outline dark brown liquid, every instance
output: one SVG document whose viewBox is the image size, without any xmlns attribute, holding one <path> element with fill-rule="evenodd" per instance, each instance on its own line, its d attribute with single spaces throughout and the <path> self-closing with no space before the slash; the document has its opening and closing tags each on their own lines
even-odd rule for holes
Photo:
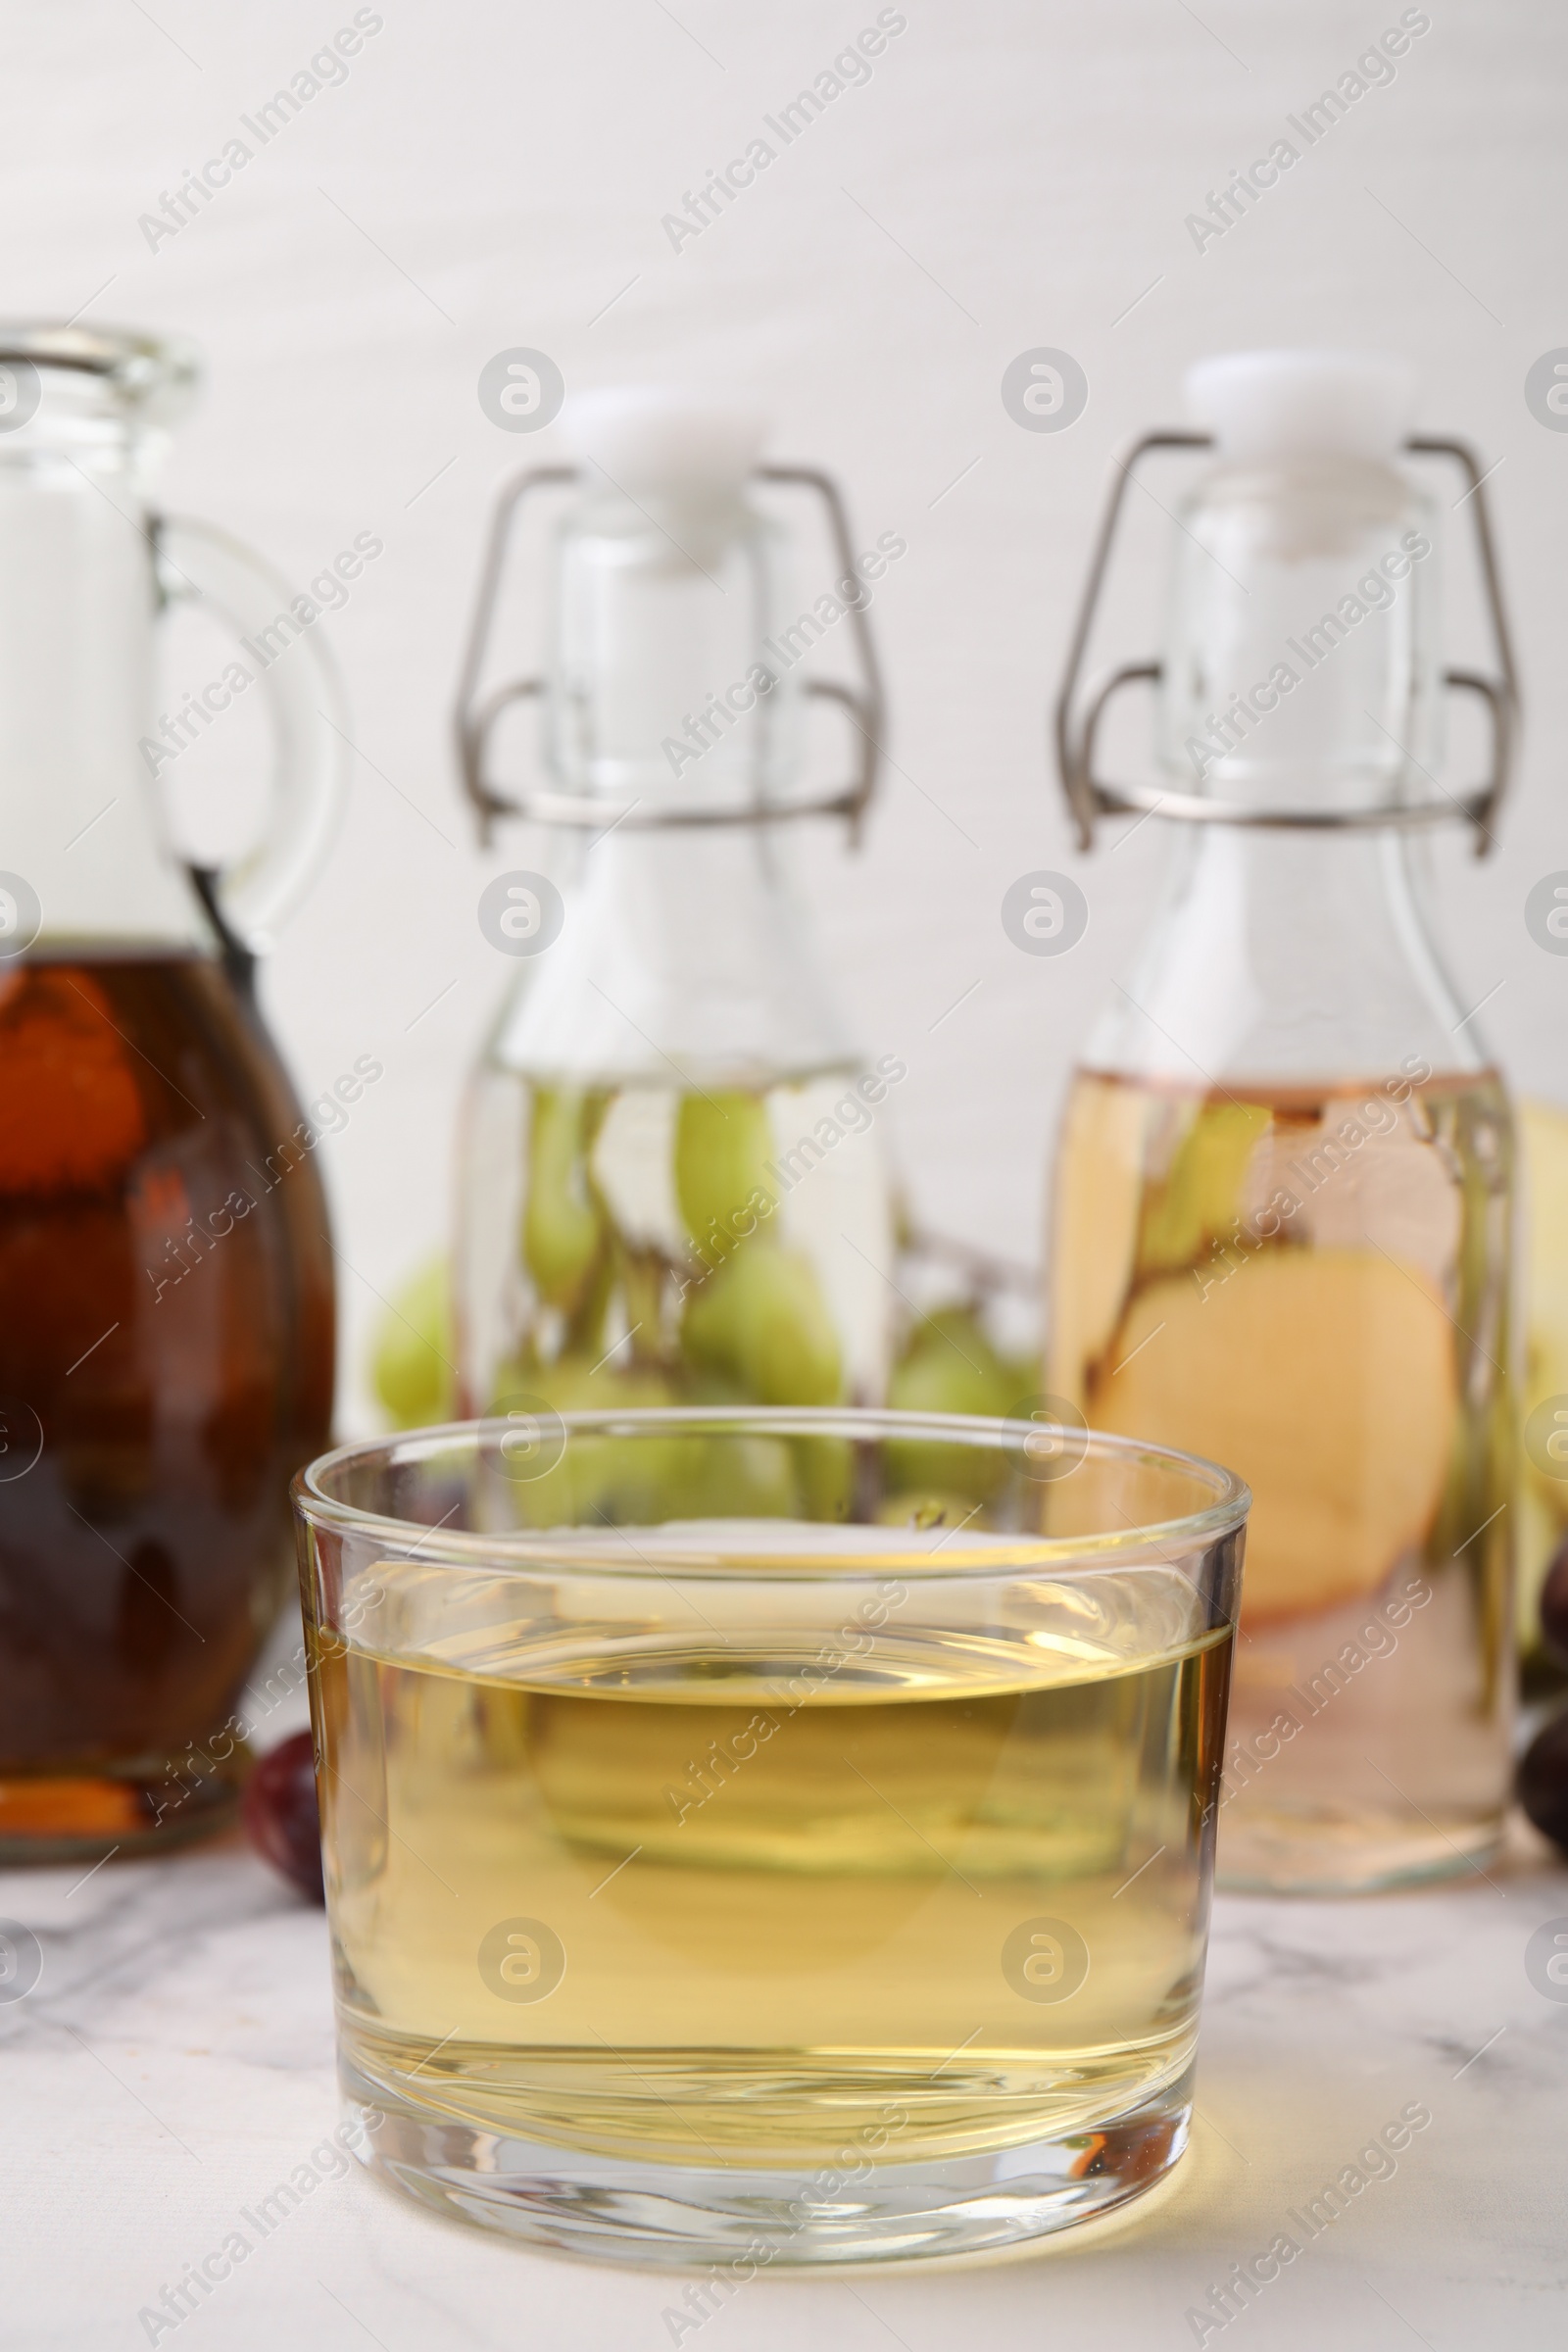
<svg viewBox="0 0 1568 2352">
<path fill-rule="evenodd" d="M 215 962 L 186 958 L 21 962 L 0 974 L 0 1847 L 87 1845 L 192 1828 L 208 1799 L 170 1769 L 220 1732 L 292 1575 L 288 1479 L 325 1442 L 331 1405 L 335 1315 L 324 1197 L 286 1078 L 254 1014 Z"/>
</svg>

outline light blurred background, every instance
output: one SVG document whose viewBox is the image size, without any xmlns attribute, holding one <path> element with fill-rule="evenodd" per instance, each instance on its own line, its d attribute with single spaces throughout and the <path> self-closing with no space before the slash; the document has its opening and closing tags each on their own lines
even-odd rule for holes
<svg viewBox="0 0 1568 2352">
<path fill-rule="evenodd" d="M 1526 408 L 1526 370 L 1567 338 L 1568 20 L 1531 0 L 1440 0 L 1390 81 L 1367 91 L 1242 222 L 1199 251 L 1184 221 L 1402 17 L 1391 0 L 1284 9 L 1274 0 L 1124 0 L 1113 12 L 1052 0 L 900 1 L 905 29 L 721 218 L 675 251 L 661 222 L 879 16 L 874 0 L 794 0 L 787 12 L 718 0 L 582 0 L 576 7 L 381 0 L 344 80 L 318 93 L 194 220 L 151 249 L 139 220 L 230 138 L 357 15 L 347 0 L 276 0 L 263 12 L 192 0 L 72 0 L 11 18 L 4 95 L 7 311 L 188 331 L 207 353 L 209 389 L 165 470 L 163 500 L 254 541 L 300 589 L 362 532 L 385 549 L 321 623 L 348 683 L 357 748 L 351 809 L 326 875 L 264 976 L 266 1010 L 307 1099 L 369 1053 L 386 1071 L 321 1152 L 344 1269 L 343 1428 L 366 1427 L 365 1334 L 383 1295 L 445 1235 L 463 1077 L 514 971 L 480 937 L 474 906 L 491 873 L 531 861 L 524 834 L 481 857 L 457 789 L 448 717 L 490 493 L 510 468 L 562 457 L 559 433 L 507 434 L 480 411 L 478 374 L 499 350 L 540 348 L 574 389 L 646 377 L 698 378 L 754 392 L 776 418 L 771 455 L 829 466 L 847 486 L 858 547 L 891 529 L 909 543 L 872 606 L 893 709 L 886 794 L 858 858 L 827 829 L 806 854 L 826 946 L 868 1051 L 907 1060 L 888 1126 L 921 1221 L 1016 1257 L 1037 1258 L 1049 1140 L 1074 1052 L 1147 918 L 1169 847 L 1157 821 L 1078 859 L 1047 762 L 1045 722 L 1111 452 L 1140 425 L 1176 420 L 1185 363 L 1215 348 L 1318 341 L 1394 350 L 1421 370 L 1423 427 L 1472 436 L 1488 464 L 1528 704 L 1523 764 L 1500 852 L 1479 866 L 1457 837 L 1437 855 L 1452 964 L 1517 1084 L 1568 1099 L 1568 961 L 1540 952 L 1522 922 L 1530 884 L 1568 860 L 1562 767 L 1568 441 Z M 241 707 L 179 763 L 181 821 L 220 839 L 261 774 L 261 713 Z M 1007 884 L 1041 865 L 1075 873 L 1092 907 L 1083 943 L 1059 959 L 1018 954 L 999 920 Z M 1064 432 L 1023 431 L 1002 405 L 1004 368 L 1036 346 L 1065 349 L 1088 374 L 1087 411 Z M 1132 659 L 1156 630 L 1165 516 L 1141 499 L 1105 649 Z M 1482 654 L 1462 509 L 1451 517 L 1452 658 Z M 219 645 L 188 622 L 169 646 L 168 707 L 221 666 Z"/>
</svg>

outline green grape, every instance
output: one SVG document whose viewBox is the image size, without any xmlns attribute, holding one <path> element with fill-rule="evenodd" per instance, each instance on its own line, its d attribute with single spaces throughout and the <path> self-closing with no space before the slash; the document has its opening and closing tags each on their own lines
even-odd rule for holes
<svg viewBox="0 0 1568 2352">
<path fill-rule="evenodd" d="M 885 1497 L 874 1514 L 877 1525 L 916 1529 L 922 1533 L 936 1530 L 970 1531 L 987 1527 L 987 1517 L 971 1494 L 915 1487 Z M 933 1461 L 948 1449 L 933 1447 L 924 1449 Z"/>
<path fill-rule="evenodd" d="M 716 1230 L 726 1248 L 742 1237 L 736 1230 L 736 1218 L 757 1219 L 762 1203 L 753 1196 L 771 1201 L 774 1191 L 764 1172 L 774 1147 L 764 1100 L 753 1093 L 730 1090 L 711 1097 L 688 1092 L 681 1100 L 677 1116 L 674 1154 L 674 1179 L 678 1201 L 688 1232 L 700 1248 L 709 1246 Z"/>
<path fill-rule="evenodd" d="M 662 1505 L 671 1478 L 673 1440 L 572 1434 L 561 1458 L 538 1476 L 508 1481 L 519 1524 L 537 1528 L 582 1524 L 654 1524 L 666 1515 Z M 676 1401 L 667 1379 L 651 1369 L 593 1365 L 585 1358 L 564 1357 L 546 1367 L 529 1364 L 503 1368 L 497 1378 L 491 1412 L 503 1415 L 515 1399 L 539 1400 L 560 1414 L 665 1407 Z"/>
<path fill-rule="evenodd" d="M 752 1400 L 774 1405 L 811 1405 L 837 1402 L 842 1389 L 842 1360 L 838 1338 L 810 1261 L 797 1251 L 770 1244 L 759 1248 L 755 1238 L 691 1291 L 686 1303 L 681 1332 L 683 1351 L 694 1365 L 733 1378 Z"/>
<path fill-rule="evenodd" d="M 371 1345 L 370 1375 L 372 1388 L 393 1428 L 413 1428 L 450 1420 L 456 1413 L 455 1339 L 453 1335 L 449 1270 L 444 1254 L 430 1258 L 400 1288 L 374 1329 Z"/>
<path fill-rule="evenodd" d="M 800 1516 L 799 1494 L 787 1442 L 766 1437 L 736 1439 L 677 1431 L 665 1436 L 636 1438 L 572 1434 L 565 1456 L 543 1476 L 514 1485 L 517 1523 L 535 1528 L 567 1526 L 648 1528 L 671 1521 Z M 627 1565 L 636 1565 L 636 1552 L 628 1549 Z"/>
<path fill-rule="evenodd" d="M 996 1351 L 973 1310 L 956 1306 L 941 1309 L 915 1327 L 905 1355 L 889 1379 L 889 1405 L 900 1410 L 1002 1418 L 1038 1384 L 1038 1373 L 1011 1365 Z M 992 1495 L 1007 1474 L 1005 1457 L 981 1448 L 903 1442 L 888 1445 L 885 1457 L 891 1484 L 902 1494 L 928 1494 L 938 1497 L 967 1496 L 971 1505 Z"/>
<path fill-rule="evenodd" d="M 676 1440 L 675 1456 L 669 1464 L 663 1516 L 668 1519 L 799 1518 L 800 1500 L 788 1441 L 767 1437 L 707 1437 L 695 1435 Z"/>
<path fill-rule="evenodd" d="M 804 1516 L 812 1521 L 844 1523 L 850 1519 L 854 1502 L 855 1451 L 849 1440 L 832 1437 L 790 1439 Z"/>
<path fill-rule="evenodd" d="M 543 1301 L 570 1312 L 583 1297 L 600 1257 L 604 1235 L 600 1213 L 588 1190 L 586 1156 L 604 1110 L 604 1097 L 578 1088 L 534 1088 L 528 1145 L 527 1190 L 523 1215 L 522 1248 L 526 1265 Z"/>
<path fill-rule="evenodd" d="M 996 1351 L 974 1312 L 962 1307 L 942 1308 L 916 1326 L 904 1358 L 892 1371 L 888 1402 L 894 1409 L 1002 1417 L 1038 1384 L 1038 1376 L 1023 1376 Z"/>
<path fill-rule="evenodd" d="M 681 1378 L 681 1401 L 688 1405 L 720 1408 L 744 1407 L 756 1402 L 732 1374 L 706 1365 L 698 1364 L 684 1367 Z"/>
<path fill-rule="evenodd" d="M 513 1398 L 524 1395 L 541 1399 L 560 1414 L 666 1406 L 677 1401 L 668 1381 L 658 1371 L 645 1367 L 591 1363 L 586 1358 L 566 1355 L 546 1366 L 526 1361 L 500 1367 L 495 1378 L 491 1412 L 504 1413 Z"/>
</svg>

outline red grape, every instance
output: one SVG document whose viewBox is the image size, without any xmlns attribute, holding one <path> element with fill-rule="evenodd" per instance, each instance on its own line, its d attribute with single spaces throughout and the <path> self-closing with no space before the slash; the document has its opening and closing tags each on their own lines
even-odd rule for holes
<svg viewBox="0 0 1568 2352">
<path fill-rule="evenodd" d="M 312 1733 L 305 1730 L 281 1742 L 257 1761 L 246 1784 L 242 1804 L 244 1826 L 254 1847 L 304 1895 L 318 1903 L 324 1902 L 318 1816 Z"/>
<path fill-rule="evenodd" d="M 1558 1666 L 1568 1669 L 1568 1540 L 1564 1540 L 1553 1557 L 1542 1591 L 1540 1607 L 1543 1641 L 1546 1652 Z"/>
<path fill-rule="evenodd" d="M 1517 1789 L 1520 1805 L 1537 1829 L 1568 1853 L 1568 1710 L 1555 1716 L 1541 1730 L 1518 1765 Z"/>
</svg>

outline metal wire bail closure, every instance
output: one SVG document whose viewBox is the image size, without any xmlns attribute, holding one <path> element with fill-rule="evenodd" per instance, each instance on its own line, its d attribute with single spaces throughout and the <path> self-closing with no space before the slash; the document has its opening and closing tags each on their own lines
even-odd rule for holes
<svg viewBox="0 0 1568 2352">
<path fill-rule="evenodd" d="M 491 730 L 506 708 L 543 693 L 547 681 L 538 675 L 513 678 L 481 695 L 479 689 L 513 526 L 521 503 L 536 489 L 573 485 L 583 477 L 578 466 L 553 466 L 523 470 L 503 484 L 496 495 L 453 716 L 463 785 L 476 816 L 481 846 L 489 847 L 496 818 L 504 815 L 599 831 L 615 825 L 629 830 L 738 824 L 755 825 L 812 815 L 844 817 L 856 846 L 881 768 L 886 697 L 864 607 L 852 605 L 848 614 L 860 676 L 858 685 L 820 680 L 803 680 L 806 694 L 841 705 L 860 738 L 858 771 L 848 785 L 808 799 L 756 803 L 743 809 L 651 808 L 608 797 L 536 788 L 511 794 L 500 792 L 485 776 Z M 819 469 L 777 466 L 758 466 L 751 479 L 810 490 L 823 501 L 841 578 L 856 566 L 845 506 L 834 478 Z"/>
<path fill-rule="evenodd" d="M 1497 662 L 1496 676 L 1465 668 L 1447 668 L 1444 684 L 1483 699 L 1493 725 L 1490 771 L 1484 783 L 1461 795 L 1349 810 L 1284 809 L 1132 784 L 1106 784 L 1093 772 L 1099 723 L 1110 700 L 1127 684 L 1160 682 L 1164 665 L 1156 660 L 1123 664 L 1090 686 L 1080 708 L 1079 691 L 1084 662 L 1127 488 L 1138 461 L 1150 450 L 1212 448 L 1212 434 L 1163 428 L 1139 437 L 1114 461 L 1111 484 L 1096 539 L 1053 720 L 1057 771 L 1082 852 L 1093 849 L 1096 818 L 1102 815 L 1153 814 L 1194 822 L 1299 830 L 1412 828 L 1462 817 L 1473 826 L 1478 858 L 1495 844 L 1492 828 L 1512 775 L 1518 720 L 1517 676 L 1483 484 L 1485 479 L 1471 446 L 1457 439 L 1411 436 L 1401 446 L 1408 455 L 1445 457 L 1456 463 L 1467 478 L 1479 559 Z"/>
</svg>

